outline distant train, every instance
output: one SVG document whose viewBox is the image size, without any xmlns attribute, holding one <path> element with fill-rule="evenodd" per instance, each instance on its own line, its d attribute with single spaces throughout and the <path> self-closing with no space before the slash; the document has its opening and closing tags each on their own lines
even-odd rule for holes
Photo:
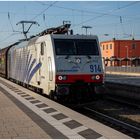
<svg viewBox="0 0 140 140">
<path fill-rule="evenodd" d="M 50 34 L 41 36 L 37 36 L 31 39 L 17 42 L 6 48 L 0 50 L 0 74 L 8 79 L 15 81 L 15 82 L 27 87 L 27 86 L 34 87 L 38 90 L 42 90 L 42 92 L 53 98 L 63 97 L 72 98 L 78 99 L 82 97 L 86 98 L 90 95 L 94 96 L 97 88 L 103 85 L 104 81 L 104 75 L 103 64 L 99 45 L 97 36 L 87 35 L 70 35 Z"/>
</svg>

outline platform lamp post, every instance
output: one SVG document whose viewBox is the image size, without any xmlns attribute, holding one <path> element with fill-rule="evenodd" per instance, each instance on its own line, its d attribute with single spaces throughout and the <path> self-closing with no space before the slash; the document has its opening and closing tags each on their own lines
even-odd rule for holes
<svg viewBox="0 0 140 140">
<path fill-rule="evenodd" d="M 93 28 L 90 26 L 83 26 L 80 28 L 85 28 L 86 32 L 86 36 L 87 34 L 87 30 Z"/>
</svg>

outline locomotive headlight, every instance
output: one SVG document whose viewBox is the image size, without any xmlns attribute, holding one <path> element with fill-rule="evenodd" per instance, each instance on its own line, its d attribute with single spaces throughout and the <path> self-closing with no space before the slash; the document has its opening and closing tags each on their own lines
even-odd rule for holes
<svg viewBox="0 0 140 140">
<path fill-rule="evenodd" d="M 58 80 L 62 81 L 60 80 L 66 80 L 67 77 L 65 76 L 58 76 Z"/>
<path fill-rule="evenodd" d="M 100 79 L 100 75 L 96 75 L 96 80 L 99 80 Z"/>
<path fill-rule="evenodd" d="M 93 80 L 99 80 L 100 79 L 100 75 L 94 75 L 90 78 Z"/>
<path fill-rule="evenodd" d="M 58 76 L 58 80 L 63 80 L 63 77 L 62 76 Z"/>
</svg>

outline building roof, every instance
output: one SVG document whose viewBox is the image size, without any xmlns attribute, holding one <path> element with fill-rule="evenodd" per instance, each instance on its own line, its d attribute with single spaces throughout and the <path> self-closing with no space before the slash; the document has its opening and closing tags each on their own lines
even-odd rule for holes
<svg viewBox="0 0 140 140">
<path fill-rule="evenodd" d="M 116 40 L 112 39 L 113 40 L 109 40 L 100 42 L 101 43 L 107 43 L 112 42 L 116 42 L 120 41 L 120 42 L 124 41 L 129 42 L 135 41 L 136 42 L 140 42 L 140 40 L 131 40 L 133 39 L 129 40 L 122 40 L 124 39 L 120 40 Z"/>
</svg>

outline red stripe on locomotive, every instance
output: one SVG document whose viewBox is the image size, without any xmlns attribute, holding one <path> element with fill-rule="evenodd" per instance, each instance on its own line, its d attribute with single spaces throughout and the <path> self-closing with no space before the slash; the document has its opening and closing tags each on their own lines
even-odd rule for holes
<svg viewBox="0 0 140 140">
<path fill-rule="evenodd" d="M 83 74 L 79 75 L 56 75 L 56 84 L 67 83 L 73 83 L 77 81 L 82 81 L 88 83 L 102 83 L 103 81 L 103 74 L 98 74 L 90 75 L 92 74 L 88 75 L 90 74 L 86 75 L 88 74 Z"/>
</svg>

